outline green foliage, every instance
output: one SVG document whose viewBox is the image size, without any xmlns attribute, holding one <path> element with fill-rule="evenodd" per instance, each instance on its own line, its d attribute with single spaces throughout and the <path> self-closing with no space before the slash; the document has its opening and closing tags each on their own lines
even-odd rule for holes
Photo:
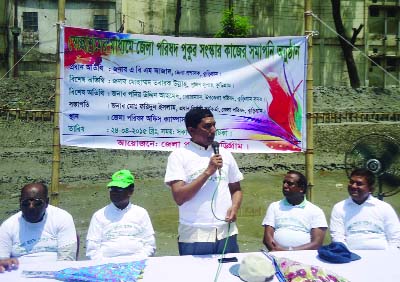
<svg viewBox="0 0 400 282">
<path fill-rule="evenodd" d="M 249 23 L 249 18 L 242 16 L 234 15 L 233 8 L 225 10 L 221 21 L 222 29 L 218 31 L 215 37 L 222 38 L 227 38 L 246 37 L 250 34 L 250 29 L 254 27 Z"/>
</svg>

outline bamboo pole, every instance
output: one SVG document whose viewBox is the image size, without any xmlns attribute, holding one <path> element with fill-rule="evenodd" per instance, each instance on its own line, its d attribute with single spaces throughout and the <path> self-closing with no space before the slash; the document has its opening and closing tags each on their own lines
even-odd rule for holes
<svg viewBox="0 0 400 282">
<path fill-rule="evenodd" d="M 305 0 L 304 10 L 305 12 L 305 24 L 304 22 L 305 30 L 305 34 L 309 35 L 308 40 L 307 72 L 306 89 L 307 93 L 306 98 L 306 109 L 307 113 L 306 128 L 307 135 L 306 140 L 306 152 L 305 157 L 306 175 L 308 182 L 307 199 L 311 201 L 313 200 L 314 174 L 314 158 L 313 127 L 313 121 L 312 117 L 313 111 L 313 69 L 312 36 L 312 32 L 313 28 L 312 23 L 312 0 Z"/>
<path fill-rule="evenodd" d="M 58 14 L 57 31 L 56 64 L 56 81 L 55 100 L 53 134 L 53 155 L 52 166 L 51 189 L 50 194 L 51 200 L 51 204 L 58 207 L 59 201 L 59 184 L 60 162 L 60 131 L 59 124 L 60 102 L 60 84 L 61 78 L 60 67 L 60 45 L 61 23 L 64 23 L 65 19 L 65 0 L 58 0 Z"/>
</svg>

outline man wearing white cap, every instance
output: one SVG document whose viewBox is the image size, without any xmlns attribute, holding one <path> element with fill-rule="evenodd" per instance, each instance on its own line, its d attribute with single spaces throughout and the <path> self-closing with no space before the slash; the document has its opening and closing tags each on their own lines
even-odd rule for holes
<svg viewBox="0 0 400 282">
<path fill-rule="evenodd" d="M 109 189 L 111 203 L 105 207 L 97 211 L 92 217 L 87 235 L 86 256 L 96 260 L 109 257 L 133 256 L 140 257 L 145 257 L 153 255 L 156 249 L 154 232 L 149 215 L 145 209 L 131 203 L 130 200 L 134 190 L 134 177 L 129 170 L 120 170 L 112 175 L 112 180 L 107 186 Z"/>
</svg>

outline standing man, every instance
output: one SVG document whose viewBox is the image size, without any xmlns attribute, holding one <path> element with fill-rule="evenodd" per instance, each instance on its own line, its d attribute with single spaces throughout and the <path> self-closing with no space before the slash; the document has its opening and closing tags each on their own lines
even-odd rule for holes
<svg viewBox="0 0 400 282">
<path fill-rule="evenodd" d="M 333 208 L 330 221 L 330 229 L 332 241 L 341 242 L 347 245 L 349 249 L 377 249 L 400 248 L 400 225 L 398 217 L 391 205 L 375 198 L 371 194 L 374 190 L 373 186 L 375 181 L 375 177 L 373 173 L 367 169 L 363 168 L 359 168 L 352 171 L 349 181 L 348 190 L 350 197 L 336 204 Z"/>
<path fill-rule="evenodd" d="M 49 204 L 48 189 L 44 183 L 33 183 L 25 185 L 21 190 L 20 201 L 20 211 L 4 221 L 0 228 L 0 259 L 18 258 L 21 261 L 42 262 L 60 260 L 75 260 L 77 251 L 77 238 L 76 231 L 72 216 L 67 212 Z M 8 260 L 12 266 L 16 262 Z"/>
<path fill-rule="evenodd" d="M 100 259 L 109 257 L 128 256 L 148 257 L 155 253 L 156 247 L 154 232 L 149 215 L 145 209 L 130 202 L 130 198 L 134 191 L 134 177 L 129 170 L 121 170 L 116 172 L 112 176 L 112 181 L 108 183 L 109 192 L 111 203 L 93 214 L 89 227 L 87 237 L 86 256 L 92 259 Z"/>
<path fill-rule="evenodd" d="M 270 251 L 312 250 L 313 249 L 318 249 L 323 243 L 325 235 L 328 226 L 323 210 L 306 200 L 305 196 L 307 189 L 307 180 L 305 176 L 299 172 L 295 171 L 289 171 L 284 178 L 282 188 L 284 199 L 270 204 L 265 217 L 262 223 L 264 227 L 264 235 L 263 242 Z"/>
<path fill-rule="evenodd" d="M 225 253 L 239 252 L 237 241 L 238 230 L 235 222 L 242 199 L 242 194 L 240 183 L 243 177 L 231 153 L 222 148 L 214 150 L 212 146 L 216 131 L 216 122 L 210 110 L 200 107 L 190 109 L 185 116 L 185 122 L 186 128 L 191 137 L 190 143 L 183 148 L 177 149 L 169 155 L 165 178 L 165 183 L 171 187 L 172 195 L 179 208 L 178 246 L 180 255 L 221 254 L 225 249 Z"/>
</svg>

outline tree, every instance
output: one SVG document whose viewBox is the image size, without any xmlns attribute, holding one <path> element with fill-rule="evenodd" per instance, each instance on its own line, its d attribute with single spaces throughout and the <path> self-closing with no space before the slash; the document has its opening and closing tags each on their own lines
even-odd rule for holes
<svg viewBox="0 0 400 282">
<path fill-rule="evenodd" d="M 182 8 L 181 4 L 181 0 L 177 0 L 176 5 L 175 23 L 175 30 L 174 32 L 176 37 L 179 37 L 180 26 L 181 12 Z"/>
<path fill-rule="evenodd" d="M 221 21 L 222 29 L 215 34 L 215 37 L 223 38 L 246 37 L 250 34 L 250 30 L 253 26 L 249 23 L 249 19 L 247 17 L 234 15 L 233 7 L 225 10 Z"/>
<path fill-rule="evenodd" d="M 333 19 L 335 24 L 336 30 L 339 35 L 339 40 L 343 53 L 346 63 L 350 81 L 351 87 L 355 89 L 360 87 L 360 81 L 356 65 L 354 60 L 353 51 L 353 47 L 355 43 L 356 39 L 358 35 L 361 31 L 364 25 L 362 23 L 357 29 L 352 27 L 353 33 L 350 39 L 346 34 L 346 32 L 343 23 L 341 15 L 341 5 L 340 0 L 331 0 L 332 8 Z M 351 45 L 348 43 L 350 41 Z"/>
</svg>

